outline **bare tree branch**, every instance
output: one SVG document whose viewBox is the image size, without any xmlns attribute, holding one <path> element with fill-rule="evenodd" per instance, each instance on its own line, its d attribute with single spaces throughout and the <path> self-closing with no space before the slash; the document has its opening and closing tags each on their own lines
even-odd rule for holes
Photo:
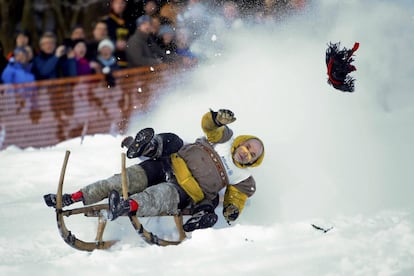
<svg viewBox="0 0 414 276">
<path fill-rule="evenodd" d="M 90 33 L 92 27 L 92 23 L 96 22 L 100 17 L 107 13 L 106 1 L 98 0 L 0 0 L 0 40 L 2 41 L 5 52 L 11 51 L 14 46 L 14 33 L 18 25 L 30 32 L 32 40 L 32 46 L 37 47 L 40 34 L 47 30 L 54 30 L 59 41 L 68 36 L 71 28 L 78 24 L 82 25 L 85 29 L 85 33 Z"/>
</svg>

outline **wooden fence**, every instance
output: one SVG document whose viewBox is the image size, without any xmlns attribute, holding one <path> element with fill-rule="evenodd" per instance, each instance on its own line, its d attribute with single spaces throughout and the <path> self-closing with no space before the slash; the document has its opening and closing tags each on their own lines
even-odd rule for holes
<svg viewBox="0 0 414 276">
<path fill-rule="evenodd" d="M 115 86 L 108 86 L 107 75 L 99 74 L 70 78 L 66 78 L 16 85 L 0 85 L 0 149 L 13 145 L 23 148 L 30 147 L 36 148 L 53 145 L 71 138 L 100 133 L 122 133 L 127 129 L 129 120 L 136 111 L 145 112 L 154 98 L 158 96 L 163 89 L 173 83 L 172 79 L 177 73 L 177 67 L 162 65 L 163 66 L 126 69 L 113 72 Z"/>
</svg>

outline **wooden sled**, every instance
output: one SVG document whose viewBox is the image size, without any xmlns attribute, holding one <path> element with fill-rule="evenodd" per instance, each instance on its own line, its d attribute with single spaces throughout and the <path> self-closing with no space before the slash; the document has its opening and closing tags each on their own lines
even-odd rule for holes
<svg viewBox="0 0 414 276">
<path fill-rule="evenodd" d="M 119 240 L 103 240 L 103 236 L 107 220 L 108 204 L 101 204 L 91 205 L 79 208 L 62 210 L 62 197 L 64 177 L 70 153 L 70 151 L 66 151 L 65 157 L 61 171 L 56 198 L 56 216 L 58 229 L 64 241 L 73 248 L 84 251 L 92 251 L 96 249 L 108 249 Z M 153 244 L 161 246 L 176 245 L 180 244 L 186 237 L 183 227 L 183 215 L 191 215 L 190 209 L 182 209 L 179 215 L 174 215 L 174 219 L 179 235 L 179 241 L 171 241 L 159 238 L 159 237 L 145 229 L 142 224 L 136 216 L 128 216 L 136 232 L 149 244 Z M 78 215 L 83 214 L 88 217 L 98 217 L 98 227 L 95 241 L 87 242 L 79 239 L 66 227 L 64 217 L 68 217 L 74 215 Z M 123 197 L 128 199 L 128 189 L 125 164 L 125 153 L 122 153 L 121 157 L 122 161 L 122 183 Z"/>
</svg>

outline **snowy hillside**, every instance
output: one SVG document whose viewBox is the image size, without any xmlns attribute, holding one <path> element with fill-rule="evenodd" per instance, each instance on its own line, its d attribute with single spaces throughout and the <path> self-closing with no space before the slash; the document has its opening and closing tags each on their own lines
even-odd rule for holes
<svg viewBox="0 0 414 276">
<path fill-rule="evenodd" d="M 237 120 L 231 127 L 239 134 L 254 134 L 264 138 L 266 157 L 262 166 L 253 171 L 257 184 L 257 192 L 249 202 L 240 219 L 231 227 L 221 219 L 215 228 L 196 231 L 181 245 L 164 248 L 146 245 L 134 232 L 128 220 L 121 218 L 108 224 L 107 238 L 119 238 L 120 242 L 110 250 L 87 253 L 74 250 L 64 243 L 57 231 L 54 211 L 43 204 L 42 194 L 55 192 L 65 151 L 71 151 L 64 187 L 64 192 L 72 192 L 87 184 L 120 171 L 121 136 L 99 135 L 68 141 L 50 148 L 21 150 L 12 146 L 0 152 L 0 275 L 7 275 L 313 275 L 414 275 L 414 131 L 414 109 L 412 48 L 414 44 L 414 4 L 410 1 L 315 0 L 309 9 L 285 23 L 273 26 L 250 27 L 234 30 L 225 38 L 217 35 L 208 48 L 215 58 L 194 72 L 172 91 L 157 100 L 148 113 L 136 115 L 129 133 L 133 134 L 140 128 L 151 126 L 158 131 L 174 131 L 189 142 L 201 135 L 200 116 L 209 109 L 228 108 L 235 112 Z M 356 40 L 361 44 L 355 58 L 356 92 L 347 95 L 326 84 L 325 50 L 329 41 L 341 41 L 343 46 L 351 47 Z M 93 240 L 96 229 L 96 220 L 82 217 L 67 224 L 81 238 Z M 171 219 L 150 218 L 146 223 L 148 228 L 174 236 Z M 326 233 L 314 229 L 311 224 L 333 229 Z M 128 166 L 136 160 L 128 160 Z"/>
</svg>

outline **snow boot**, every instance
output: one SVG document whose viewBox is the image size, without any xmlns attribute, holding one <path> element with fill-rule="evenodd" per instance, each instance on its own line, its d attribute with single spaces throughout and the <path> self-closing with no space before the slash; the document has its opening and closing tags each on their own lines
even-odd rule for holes
<svg viewBox="0 0 414 276">
<path fill-rule="evenodd" d="M 184 231 L 189 232 L 191 232 L 198 229 L 203 229 L 211 227 L 217 222 L 218 218 L 218 216 L 213 212 L 211 213 L 203 211 L 200 211 L 192 216 L 183 226 Z"/>
<path fill-rule="evenodd" d="M 70 205 L 78 201 L 82 200 L 82 194 L 78 195 L 81 196 L 77 198 L 76 196 L 77 194 L 82 192 L 77 192 L 79 193 L 69 194 L 63 194 L 62 197 L 62 207 L 65 207 Z M 47 194 L 43 196 L 44 198 L 44 200 L 47 206 L 51 207 L 56 208 L 56 194 Z M 75 198 L 74 196 L 75 194 Z"/>
<path fill-rule="evenodd" d="M 141 156 L 152 149 L 148 149 L 148 147 L 152 144 L 150 143 L 154 136 L 154 129 L 150 128 L 145 128 L 139 131 L 134 139 L 130 136 L 126 137 L 122 142 L 121 146 L 123 147 L 127 147 L 128 148 L 127 153 L 127 157 L 131 159 L 131 158 L 135 158 Z"/>
<path fill-rule="evenodd" d="M 137 211 L 138 207 L 138 205 L 136 201 L 132 200 L 126 200 L 122 199 L 118 191 L 114 190 L 112 190 L 109 195 L 108 200 L 109 198 L 109 208 L 108 219 L 112 220 L 112 221 L 119 217 L 120 216 L 128 214 L 129 215 L 135 215 Z"/>
</svg>

